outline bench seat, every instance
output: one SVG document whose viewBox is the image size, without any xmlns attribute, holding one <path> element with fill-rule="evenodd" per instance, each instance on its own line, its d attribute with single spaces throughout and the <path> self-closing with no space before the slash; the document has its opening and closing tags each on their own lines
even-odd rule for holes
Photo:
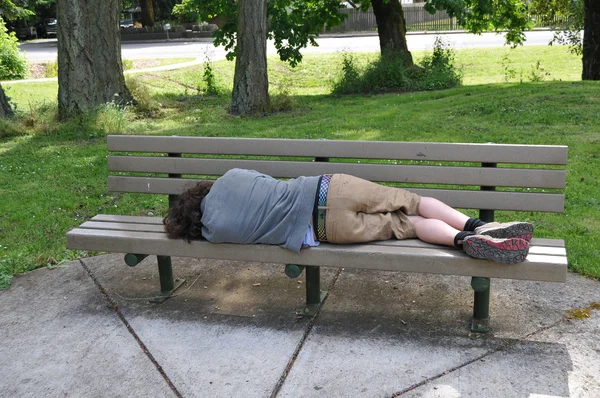
<svg viewBox="0 0 600 398">
<path fill-rule="evenodd" d="M 470 276 L 477 275 L 481 277 L 559 282 L 565 282 L 567 266 L 566 252 L 563 240 L 533 239 L 527 260 L 521 263 L 508 265 L 470 258 L 460 250 L 426 243 L 416 239 L 383 241 L 354 245 L 340 245 L 323 243 L 319 246 L 304 250 L 299 254 L 274 246 L 264 245 L 214 244 L 206 241 L 193 241 L 189 243 L 182 240 L 171 240 L 163 233 L 162 218 L 106 215 L 98 215 L 66 234 L 69 248 L 123 253 L 136 253 L 180 257 L 192 257 L 227 260 L 338 267 Z"/>
</svg>

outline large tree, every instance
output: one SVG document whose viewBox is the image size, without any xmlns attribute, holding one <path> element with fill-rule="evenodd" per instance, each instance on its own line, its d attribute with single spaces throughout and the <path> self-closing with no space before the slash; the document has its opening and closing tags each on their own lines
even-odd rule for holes
<svg viewBox="0 0 600 398">
<path fill-rule="evenodd" d="M 59 0 L 57 5 L 58 19 L 58 95 L 59 117 L 63 119 L 113 101 L 119 104 L 132 102 L 132 97 L 125 84 L 121 56 L 121 47 L 119 27 L 121 4 L 120 0 L 105 0 L 92 2 L 77 0 Z"/>
<path fill-rule="evenodd" d="M 4 118 L 12 117 L 14 114 L 11 106 L 7 99 L 1 84 L 0 85 L 0 119 L 6 119 Z"/>
<path fill-rule="evenodd" d="M 583 50 L 583 55 L 582 59 L 583 65 L 582 80 L 600 80 L 600 1 L 596 0 L 584 0 L 584 27 Z"/>
<path fill-rule="evenodd" d="M 489 30 L 498 31 L 506 31 L 506 39 L 509 44 L 521 44 L 524 38 L 523 31 L 529 27 L 529 21 L 524 2 L 520 0 L 425 0 L 425 7 L 431 14 L 439 10 L 446 10 L 450 17 L 457 18 L 457 23 L 471 33 L 481 33 Z M 376 20 L 381 54 L 399 54 L 403 57 L 405 65 L 409 67 L 413 65 L 413 59 L 407 45 L 406 36 L 407 27 L 403 10 L 399 0 L 348 0 L 353 6 L 365 11 L 372 7 Z"/>
<path fill-rule="evenodd" d="M 273 0 L 268 3 L 268 37 L 273 40 L 281 59 L 289 62 L 293 66 L 302 60 L 300 51 L 309 44 L 316 45 L 315 39 L 322 31 L 324 26 L 335 26 L 343 21 L 343 16 L 339 14 L 341 0 Z M 446 10 L 450 16 L 457 18 L 458 23 L 472 33 L 480 33 L 487 30 L 506 31 L 507 43 L 520 44 L 524 38 L 523 32 L 530 25 L 523 0 L 425 0 L 427 10 L 432 13 L 438 10 Z M 381 53 L 400 53 L 403 57 L 406 66 L 413 66 L 413 59 L 406 42 L 406 21 L 399 0 L 347 0 L 354 6 L 363 10 L 373 7 L 378 29 Z M 182 4 L 175 6 L 175 12 L 204 20 L 210 20 L 217 17 L 222 22 L 215 34 L 215 45 L 223 45 L 229 50 L 228 59 L 234 59 L 236 46 L 237 18 L 237 3 L 229 0 L 183 0 Z"/>
<path fill-rule="evenodd" d="M 272 0 L 261 6 L 257 5 L 261 0 L 243 0 L 235 2 L 230 0 L 183 0 L 183 4 L 175 6 L 174 13 L 193 19 L 200 19 L 206 21 L 219 19 L 219 28 L 214 34 L 216 46 L 223 45 L 228 50 L 227 57 L 230 61 L 237 56 L 231 112 L 235 114 L 260 113 L 264 111 L 268 102 L 268 81 L 266 69 L 266 38 L 272 38 L 281 60 L 289 62 L 293 67 L 303 59 L 300 51 L 310 43 L 316 45 L 315 39 L 323 29 L 324 25 L 333 26 L 344 19 L 339 13 L 340 0 Z"/>
<path fill-rule="evenodd" d="M 231 114 L 253 114 L 262 112 L 267 108 L 269 101 L 266 51 L 267 37 L 267 0 L 238 0 L 238 19 L 237 52 L 232 99 L 230 110 Z"/>
<path fill-rule="evenodd" d="M 401 4 L 398 0 L 370 0 L 376 20 L 380 45 L 380 51 L 382 55 L 399 53 L 403 55 L 403 60 L 405 65 L 410 66 L 414 65 L 412 55 L 408 49 L 406 38 L 406 23 Z"/>
<path fill-rule="evenodd" d="M 150 27 L 154 26 L 155 22 L 155 14 L 153 2 L 152 0 L 140 0 L 139 3 L 140 3 L 141 13 L 142 25 L 146 27 Z"/>
</svg>

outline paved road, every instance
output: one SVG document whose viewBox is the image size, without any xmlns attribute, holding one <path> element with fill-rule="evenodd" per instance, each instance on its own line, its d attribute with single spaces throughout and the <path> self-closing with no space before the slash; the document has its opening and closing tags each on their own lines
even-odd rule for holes
<svg viewBox="0 0 600 398">
<path fill-rule="evenodd" d="M 214 48 L 211 39 L 203 41 L 186 41 L 180 40 L 144 42 L 123 42 L 122 47 L 122 57 L 128 59 L 153 58 L 170 58 L 205 57 L 208 53 L 212 60 L 225 59 L 224 47 Z M 329 53 L 342 51 L 355 52 L 374 52 L 379 51 L 378 37 L 374 35 L 364 36 L 354 36 L 323 37 L 317 40 L 319 47 L 308 47 L 303 53 Z M 455 48 L 469 48 L 500 47 L 504 45 L 504 39 L 502 35 L 492 33 L 479 35 L 455 33 L 442 35 Z M 56 59 L 57 49 L 56 39 L 48 39 L 22 43 L 21 48 L 30 62 L 42 62 Z M 408 45 L 411 50 L 429 49 L 433 47 L 433 43 L 436 35 L 430 34 L 415 34 L 407 36 Z M 535 31 L 527 33 L 526 45 L 546 45 L 552 39 L 552 31 Z M 271 41 L 268 47 L 268 54 L 276 53 Z"/>
</svg>

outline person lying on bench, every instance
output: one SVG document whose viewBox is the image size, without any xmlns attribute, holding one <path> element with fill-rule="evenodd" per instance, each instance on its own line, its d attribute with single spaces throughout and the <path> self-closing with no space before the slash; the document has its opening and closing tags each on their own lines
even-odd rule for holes
<svg viewBox="0 0 600 398">
<path fill-rule="evenodd" d="M 339 244 L 368 242 L 381 240 L 417 238 L 426 242 L 461 248 L 471 257 L 509 264 L 525 261 L 533 233 L 533 225 L 524 222 L 488 223 L 468 216 L 431 197 L 421 197 L 403 189 L 384 186 L 349 175 L 339 174 L 305 177 L 282 181 L 253 170 L 232 169 L 215 181 L 202 181 L 182 193 L 163 221 L 168 237 L 174 239 L 205 239 L 212 243 L 273 244 L 297 252 L 303 247 L 318 246 L 320 241 Z"/>
</svg>

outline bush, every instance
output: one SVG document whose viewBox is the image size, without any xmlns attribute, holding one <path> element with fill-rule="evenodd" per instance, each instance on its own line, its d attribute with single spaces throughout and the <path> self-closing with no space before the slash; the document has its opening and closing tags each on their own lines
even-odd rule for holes
<svg viewBox="0 0 600 398">
<path fill-rule="evenodd" d="M 426 55 L 421 62 L 421 66 L 424 68 L 424 72 L 420 78 L 415 81 L 415 90 L 436 90 L 449 88 L 459 86 L 462 81 L 462 73 L 455 68 L 454 63 L 455 53 L 441 37 L 436 37 L 433 51 L 431 55 Z"/>
<path fill-rule="evenodd" d="M 135 101 L 135 110 L 148 114 L 153 112 L 157 110 L 158 106 L 157 102 L 153 99 L 149 90 L 145 84 L 138 78 L 133 76 L 128 76 L 126 79 L 126 85 L 131 93 Z"/>
<path fill-rule="evenodd" d="M 134 64 L 133 60 L 129 59 L 122 59 L 122 62 L 123 70 L 129 70 L 134 69 Z"/>
<path fill-rule="evenodd" d="M 4 21 L 0 16 L 0 80 L 16 80 L 25 78 L 27 70 L 27 64 L 26 59 L 19 49 L 18 44 L 18 40 L 13 32 L 9 33 L 5 25 Z"/>
<path fill-rule="evenodd" d="M 403 57 L 397 53 L 382 55 L 376 60 L 368 63 L 365 68 L 360 68 L 356 63 L 356 58 L 348 54 L 343 55 L 341 76 L 333 85 L 333 94 L 339 94 L 362 93 L 376 93 L 394 91 L 402 91 L 408 89 L 409 85 L 409 81 L 403 63 Z"/>
<path fill-rule="evenodd" d="M 420 65 L 408 68 L 404 67 L 404 60 L 401 53 L 394 53 L 382 55 L 376 60 L 368 63 L 364 69 L 357 66 L 355 58 L 347 54 L 343 54 L 341 75 L 333 83 L 332 93 L 337 94 L 366 93 L 373 93 L 432 90 L 454 87 L 461 84 L 462 75 L 454 66 L 454 53 L 440 38 L 436 38 L 433 53 L 424 57 Z"/>
<path fill-rule="evenodd" d="M 58 62 L 56 61 L 52 61 L 44 63 L 44 77 L 47 78 L 53 78 L 58 76 Z"/>
<path fill-rule="evenodd" d="M 204 64 L 202 78 L 202 83 L 198 85 L 197 89 L 199 93 L 203 92 L 207 95 L 220 95 L 221 91 L 216 78 L 211 61 L 207 58 Z"/>
</svg>

